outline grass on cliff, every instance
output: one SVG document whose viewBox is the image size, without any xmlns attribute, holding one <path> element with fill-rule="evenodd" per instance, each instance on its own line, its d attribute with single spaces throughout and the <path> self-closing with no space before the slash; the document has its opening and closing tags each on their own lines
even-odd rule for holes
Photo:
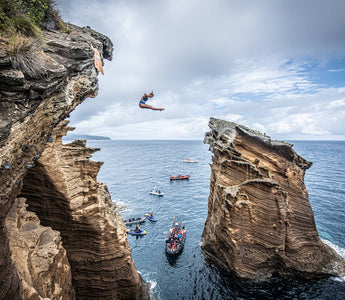
<svg viewBox="0 0 345 300">
<path fill-rule="evenodd" d="M 65 30 L 65 25 L 62 20 L 57 9 L 54 0 L 0 0 L 0 30 L 6 34 L 7 33 L 19 32 L 25 35 L 32 36 L 39 39 L 42 35 L 41 29 L 52 30 Z"/>
<path fill-rule="evenodd" d="M 58 30 L 68 32 L 68 28 L 62 20 L 53 0 L 0 0 L 0 46 L 8 55 L 12 64 L 13 68 L 20 70 L 29 77 L 36 78 L 41 76 L 45 73 L 42 69 L 43 59 L 39 52 L 42 54 L 42 48 L 44 41 L 42 30 Z"/>
<path fill-rule="evenodd" d="M 32 38 L 19 34 L 15 34 L 9 39 L 8 52 L 11 62 L 14 69 L 21 70 L 27 77 L 32 78 L 39 78 L 45 75 L 46 71 L 44 67 L 45 61 L 44 54 L 42 50 L 42 44 L 41 40 Z"/>
</svg>

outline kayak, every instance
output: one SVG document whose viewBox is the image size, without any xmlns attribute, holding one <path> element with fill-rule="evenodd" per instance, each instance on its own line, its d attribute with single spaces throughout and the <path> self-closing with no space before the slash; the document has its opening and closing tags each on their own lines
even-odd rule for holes
<svg viewBox="0 0 345 300">
<path fill-rule="evenodd" d="M 146 218 L 152 222 L 157 222 L 157 219 L 153 216 L 148 215 L 150 214 L 145 214 Z"/>
<path fill-rule="evenodd" d="M 166 253 L 169 255 L 175 255 L 180 253 L 183 249 L 185 243 L 186 237 L 186 230 L 184 225 L 181 229 L 182 222 L 174 221 L 172 226 L 169 230 L 169 232 L 166 238 L 166 244 L 165 249 L 166 247 Z"/>
<path fill-rule="evenodd" d="M 131 218 L 126 220 L 124 220 L 127 226 L 128 225 L 136 224 L 140 224 L 144 222 L 145 222 L 146 218 L 147 217 L 139 217 L 135 218 Z"/>
<path fill-rule="evenodd" d="M 146 235 L 146 231 L 141 229 L 140 229 L 137 231 L 130 229 L 131 230 L 127 230 L 127 234 L 136 235 Z"/>
</svg>

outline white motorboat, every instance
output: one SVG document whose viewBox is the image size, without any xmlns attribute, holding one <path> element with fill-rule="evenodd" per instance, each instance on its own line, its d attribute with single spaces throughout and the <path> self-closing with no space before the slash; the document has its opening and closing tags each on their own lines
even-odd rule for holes
<svg viewBox="0 0 345 300">
<path fill-rule="evenodd" d="M 160 196 L 162 196 L 165 194 L 163 193 L 158 189 L 157 190 L 156 185 L 153 189 L 153 190 L 150 191 L 149 194 Z"/>
<path fill-rule="evenodd" d="M 190 163 L 196 163 L 199 161 L 197 159 L 193 159 L 187 158 L 183 160 L 183 162 Z"/>
</svg>

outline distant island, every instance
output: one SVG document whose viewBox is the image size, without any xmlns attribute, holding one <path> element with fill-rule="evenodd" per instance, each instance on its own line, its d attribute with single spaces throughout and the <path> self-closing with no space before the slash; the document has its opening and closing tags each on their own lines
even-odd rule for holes
<svg viewBox="0 0 345 300">
<path fill-rule="evenodd" d="M 111 138 L 110 137 L 100 136 L 89 135 L 75 134 L 68 134 L 62 139 L 67 140 L 85 139 L 90 140 L 111 140 Z"/>
</svg>

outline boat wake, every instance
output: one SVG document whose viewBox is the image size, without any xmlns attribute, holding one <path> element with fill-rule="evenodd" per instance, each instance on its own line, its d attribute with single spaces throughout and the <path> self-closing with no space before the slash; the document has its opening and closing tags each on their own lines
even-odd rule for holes
<svg viewBox="0 0 345 300">
<path fill-rule="evenodd" d="M 341 256 L 345 259 L 345 248 L 342 248 L 338 246 L 327 240 L 321 239 L 322 241 L 323 242 L 334 250 Z M 341 277 L 333 277 L 332 279 L 336 281 L 345 282 L 345 276 Z"/>
</svg>

